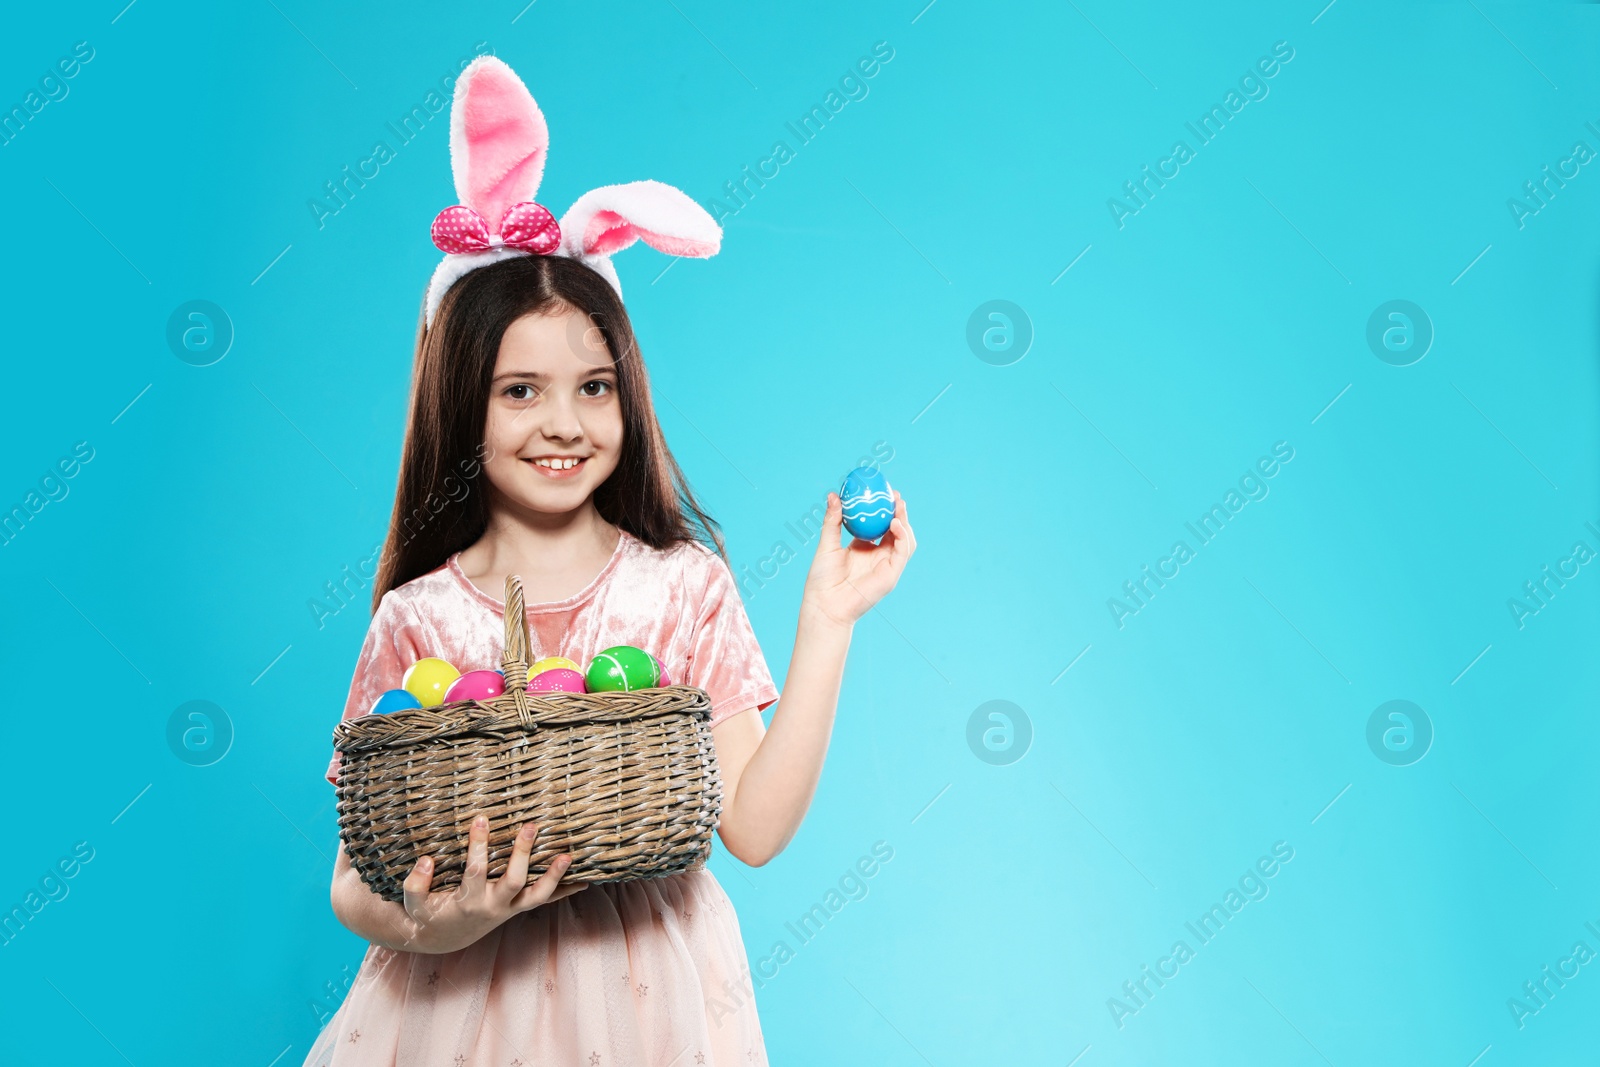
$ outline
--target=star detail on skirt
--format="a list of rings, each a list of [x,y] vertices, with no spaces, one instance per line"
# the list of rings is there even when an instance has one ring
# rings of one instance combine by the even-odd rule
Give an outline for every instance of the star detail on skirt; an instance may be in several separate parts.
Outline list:
[[[544,991],[549,995],[553,995],[555,991],[556,987],[555,983],[551,980],[547,979],[544,985]]]
[[[601,1061],[601,1058],[598,1052],[592,1052],[589,1062],[594,1067],[598,1067]]]
[[[638,995],[642,998],[647,995],[648,985],[641,983],[636,987]]]
[[[351,1031],[348,1037],[348,1041],[351,1043],[357,1043],[361,1035],[359,1029]]]
[[[427,982],[430,986],[436,984],[440,974],[435,970],[427,975]]]
[[[703,1051],[697,1051],[695,1061],[697,1064],[701,1064],[705,1063],[705,1056]]]

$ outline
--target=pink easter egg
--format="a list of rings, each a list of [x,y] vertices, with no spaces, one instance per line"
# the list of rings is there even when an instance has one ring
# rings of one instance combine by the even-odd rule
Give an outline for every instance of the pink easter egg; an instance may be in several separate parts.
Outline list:
[[[571,693],[586,693],[584,676],[580,672],[564,668],[554,668],[541,672],[530,681],[527,687],[529,692],[546,693],[562,692]]]
[[[504,693],[505,688],[503,675],[497,670],[473,670],[462,675],[450,686],[445,695],[445,703],[468,700],[486,700]]]
[[[652,659],[656,662],[659,678],[657,685],[661,687],[666,687],[674,684],[671,680],[664,664],[657,658],[652,655]]]

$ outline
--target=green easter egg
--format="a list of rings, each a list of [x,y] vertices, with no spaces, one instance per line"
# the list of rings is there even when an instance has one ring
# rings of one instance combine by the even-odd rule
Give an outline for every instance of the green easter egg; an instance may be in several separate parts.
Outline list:
[[[658,686],[659,682],[659,667],[653,657],[642,649],[626,645],[610,647],[597,654],[588,667],[585,676],[586,686],[589,692],[626,692]]]

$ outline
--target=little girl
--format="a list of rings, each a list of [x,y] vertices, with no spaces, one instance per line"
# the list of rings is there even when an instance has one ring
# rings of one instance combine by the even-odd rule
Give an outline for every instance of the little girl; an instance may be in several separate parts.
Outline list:
[[[395,507],[375,589],[374,615],[357,664],[343,716],[361,715],[419,658],[437,656],[465,670],[498,666],[504,640],[502,591],[509,573],[523,579],[532,660],[560,654],[583,664],[607,646],[628,644],[655,652],[673,681],[706,690],[724,798],[718,836],[732,857],[756,867],[777,856],[797,831],[814,793],[827,747],[853,624],[895,585],[916,544],[903,501],[894,493],[894,519],[880,543],[841,543],[841,503],[832,492],[806,584],[783,699],[766,730],[760,713],[779,697],[742,605],[714,522],[700,507],[665,442],[652,406],[648,378],[608,255],[637,238],[680,255],[709,255],[716,250],[716,224],[680,192],[652,182],[597,190],[581,199],[540,252],[537,188],[545,147],[544,120],[514,73],[486,56],[469,66],[457,84],[452,116],[452,150],[462,204],[435,220],[435,240],[448,251],[425,301]],[[404,904],[386,901],[363,884],[341,844],[330,897],[339,921],[372,944],[344,1002],[313,1044],[306,1067],[746,1067],[767,1062],[740,929],[729,899],[708,869],[622,883],[562,885],[567,855],[530,881],[528,860],[540,827],[522,825],[502,878],[486,876],[489,827],[480,816],[468,833],[466,870],[459,889],[431,892],[432,860],[421,857],[404,884]],[[450,233],[470,232],[491,217],[501,222],[482,245],[452,250]],[[337,784],[339,752],[326,773]]]

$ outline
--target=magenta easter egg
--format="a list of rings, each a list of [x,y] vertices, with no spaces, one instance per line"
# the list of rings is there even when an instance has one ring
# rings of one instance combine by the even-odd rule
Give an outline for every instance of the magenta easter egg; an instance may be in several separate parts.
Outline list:
[[[652,654],[652,658],[656,663],[659,677],[658,686],[665,687],[673,685],[664,664],[656,657]]]
[[[577,671],[564,668],[555,668],[542,671],[530,681],[527,688],[529,692],[544,693],[586,693],[584,676]]]
[[[448,689],[445,696],[445,703],[469,700],[482,701],[503,694],[505,690],[503,675],[498,671],[485,669],[470,671],[460,676]]]

